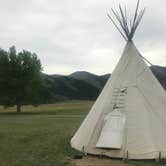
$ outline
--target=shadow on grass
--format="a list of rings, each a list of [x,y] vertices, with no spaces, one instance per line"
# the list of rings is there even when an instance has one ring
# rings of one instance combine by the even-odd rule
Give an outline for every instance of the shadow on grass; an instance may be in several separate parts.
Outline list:
[[[125,166],[166,166],[166,159],[164,158],[159,161],[157,161],[154,159],[143,159],[139,160],[135,159],[124,160],[121,158],[115,158],[111,157],[111,158],[107,156],[102,156],[101,154],[101,156],[90,154],[87,155],[90,157],[100,159],[111,159],[113,161],[121,161],[124,165]],[[74,154],[73,159],[83,159],[85,157],[83,153],[78,153],[76,150],[75,156]]]

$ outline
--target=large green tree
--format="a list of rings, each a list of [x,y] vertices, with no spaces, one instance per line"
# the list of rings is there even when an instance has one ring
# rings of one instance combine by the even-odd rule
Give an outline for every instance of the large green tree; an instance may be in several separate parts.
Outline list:
[[[40,100],[40,96],[41,78],[41,71],[42,69],[40,61],[35,53],[32,53],[28,51],[23,50],[23,51],[17,53],[15,47],[13,46],[7,51],[0,49],[0,104],[6,107],[12,106],[16,105],[17,109],[17,112],[21,112],[21,106],[24,105],[30,104],[35,105],[37,105]]]

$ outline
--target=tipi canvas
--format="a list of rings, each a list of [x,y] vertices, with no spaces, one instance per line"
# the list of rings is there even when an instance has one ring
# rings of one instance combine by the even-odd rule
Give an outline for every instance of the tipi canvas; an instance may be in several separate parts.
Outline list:
[[[114,20],[108,15],[127,42],[122,55],[116,67],[101,93],[87,116],[74,136],[71,141],[71,146],[80,151],[91,154],[120,158],[139,159],[152,159],[162,157],[166,157],[166,93],[147,65],[132,41],[133,35],[143,15],[144,11],[143,9],[138,15],[138,8],[139,2],[138,0],[136,11],[131,29],[129,28],[125,14],[119,6],[121,17],[117,16],[115,11],[112,10],[119,22],[122,29],[122,31],[120,30]]]

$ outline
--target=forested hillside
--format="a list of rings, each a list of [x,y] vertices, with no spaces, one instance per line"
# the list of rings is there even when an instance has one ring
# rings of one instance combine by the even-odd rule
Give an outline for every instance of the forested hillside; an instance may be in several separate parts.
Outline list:
[[[102,75],[101,76],[97,75],[84,71],[79,71],[71,74],[67,76],[61,75],[50,75],[42,74],[42,75],[44,82],[45,87],[43,95],[42,103],[53,103],[57,101],[70,100],[95,100],[101,91],[110,76],[110,74]],[[159,81],[166,90],[166,67],[156,66],[151,66],[150,68]]]

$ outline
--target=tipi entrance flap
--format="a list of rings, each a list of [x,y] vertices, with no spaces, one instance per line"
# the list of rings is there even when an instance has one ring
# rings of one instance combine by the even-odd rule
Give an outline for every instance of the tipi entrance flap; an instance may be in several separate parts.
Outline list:
[[[121,113],[118,109],[115,109],[115,110],[107,115],[104,120],[105,122],[101,132],[100,136],[96,145],[97,148],[106,148],[121,149],[122,144],[123,140],[124,131],[125,119],[125,115]]]

